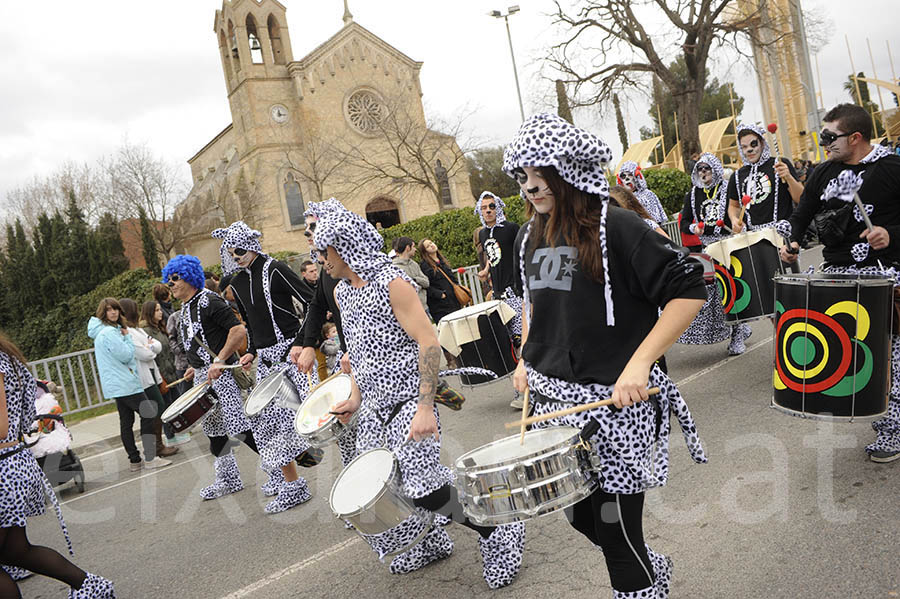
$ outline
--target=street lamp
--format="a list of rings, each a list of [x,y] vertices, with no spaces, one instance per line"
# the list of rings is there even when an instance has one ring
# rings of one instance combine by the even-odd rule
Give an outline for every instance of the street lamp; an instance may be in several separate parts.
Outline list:
[[[518,5],[509,6],[505,15],[499,10],[493,10],[487,15],[497,18],[503,18],[506,24],[515,80],[521,117],[523,122],[525,120],[524,111],[518,77],[510,29],[508,19],[509,16],[520,11],[520,8]]]

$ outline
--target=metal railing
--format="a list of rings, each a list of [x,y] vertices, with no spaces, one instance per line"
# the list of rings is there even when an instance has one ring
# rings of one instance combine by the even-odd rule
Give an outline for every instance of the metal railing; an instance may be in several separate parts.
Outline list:
[[[682,245],[682,240],[680,230],[677,219],[662,224],[660,228],[668,234],[671,239],[679,245]]]
[[[481,281],[477,278],[477,273],[479,269],[479,265],[472,265],[456,269],[456,277],[459,284],[468,288],[472,293],[474,303],[480,303],[485,301],[482,291]]]
[[[35,378],[52,381],[61,388],[56,398],[63,410],[63,414],[71,414],[114,402],[103,397],[94,353],[94,349],[80,351],[29,362],[28,367]]]

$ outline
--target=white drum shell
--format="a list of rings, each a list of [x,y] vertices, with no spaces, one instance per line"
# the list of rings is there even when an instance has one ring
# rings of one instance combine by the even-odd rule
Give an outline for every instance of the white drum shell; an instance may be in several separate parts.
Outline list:
[[[359,414],[359,409],[352,415],[350,420],[345,426],[334,415],[330,415],[321,425],[315,428],[309,427],[305,421],[311,416],[318,419],[326,415],[334,405],[350,398],[350,392],[352,383],[349,375],[340,374],[332,378],[327,379],[313,389],[297,411],[294,422],[295,431],[313,447],[320,448],[336,442],[348,432],[354,426]]]

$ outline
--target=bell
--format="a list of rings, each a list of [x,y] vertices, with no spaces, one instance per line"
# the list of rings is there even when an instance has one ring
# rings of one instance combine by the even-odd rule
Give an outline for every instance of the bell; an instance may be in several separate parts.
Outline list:
[[[252,36],[251,37],[251,50],[258,51],[256,50],[261,50],[261,47],[257,38]]]

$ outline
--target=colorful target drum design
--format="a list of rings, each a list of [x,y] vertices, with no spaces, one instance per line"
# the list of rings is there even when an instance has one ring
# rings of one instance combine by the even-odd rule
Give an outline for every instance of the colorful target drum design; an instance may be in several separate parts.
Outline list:
[[[798,416],[832,419],[876,417],[887,411],[890,367],[890,334],[894,279],[889,277],[822,274],[776,276],[774,281],[776,306],[775,357],[773,405],[779,409]]]
[[[707,252],[715,261],[715,278],[722,302],[726,323],[732,324],[759,319],[774,314],[774,289],[773,276],[783,273],[783,268],[776,245],[765,235],[754,232],[746,236],[742,234],[708,246]]]

